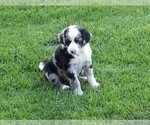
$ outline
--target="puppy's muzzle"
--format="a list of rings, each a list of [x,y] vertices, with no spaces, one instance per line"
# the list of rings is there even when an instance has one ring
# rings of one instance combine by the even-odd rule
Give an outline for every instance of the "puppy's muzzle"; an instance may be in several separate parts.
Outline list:
[[[77,52],[75,50],[71,50],[70,52],[71,54],[75,54]]]

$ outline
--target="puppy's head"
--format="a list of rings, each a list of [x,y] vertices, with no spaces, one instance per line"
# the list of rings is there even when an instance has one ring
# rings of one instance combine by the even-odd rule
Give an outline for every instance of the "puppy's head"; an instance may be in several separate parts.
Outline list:
[[[63,30],[58,36],[60,44],[64,47],[67,48],[68,53],[70,54],[74,54],[78,55],[79,50],[83,47],[90,41],[91,37],[91,33],[87,30],[83,28],[79,27],[75,25],[72,25],[68,27]]]

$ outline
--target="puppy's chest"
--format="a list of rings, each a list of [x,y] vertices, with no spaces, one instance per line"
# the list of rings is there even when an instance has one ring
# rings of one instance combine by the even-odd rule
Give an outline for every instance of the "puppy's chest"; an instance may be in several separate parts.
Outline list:
[[[79,75],[82,71],[86,65],[87,63],[90,59],[90,57],[86,56],[88,55],[83,54],[79,56],[74,57],[76,58],[71,59],[70,64],[70,70],[72,70],[72,72],[75,72]]]

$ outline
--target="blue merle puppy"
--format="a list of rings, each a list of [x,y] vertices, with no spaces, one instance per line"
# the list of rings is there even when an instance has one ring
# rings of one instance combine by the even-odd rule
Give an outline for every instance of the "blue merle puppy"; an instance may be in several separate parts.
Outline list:
[[[83,79],[88,81],[94,89],[95,88],[99,86],[99,85],[94,76],[92,65],[92,61],[91,54],[92,56],[92,51],[89,44],[91,37],[91,33],[87,30],[78,26],[74,25],[72,25],[68,27],[62,30],[62,31],[58,36],[59,41],[60,43],[59,47],[58,47],[50,60],[40,62],[39,67],[40,70],[44,70],[47,78],[52,84],[57,86],[61,88],[62,89],[66,89],[71,88],[75,94],[82,95],[83,93],[79,79]],[[69,85],[65,85],[64,86],[63,81],[68,81]],[[83,77],[83,75],[84,74],[87,76]]]

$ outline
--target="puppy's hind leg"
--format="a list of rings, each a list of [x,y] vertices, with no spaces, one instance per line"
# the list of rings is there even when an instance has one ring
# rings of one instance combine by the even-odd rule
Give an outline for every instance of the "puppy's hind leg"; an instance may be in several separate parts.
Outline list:
[[[63,90],[71,88],[70,87],[61,83],[59,76],[55,73],[48,73],[50,72],[46,73],[46,76],[50,83],[54,84],[53,85],[58,87],[62,89]]]
[[[79,78],[82,82],[87,83],[88,81],[87,77],[85,76],[79,76]]]

